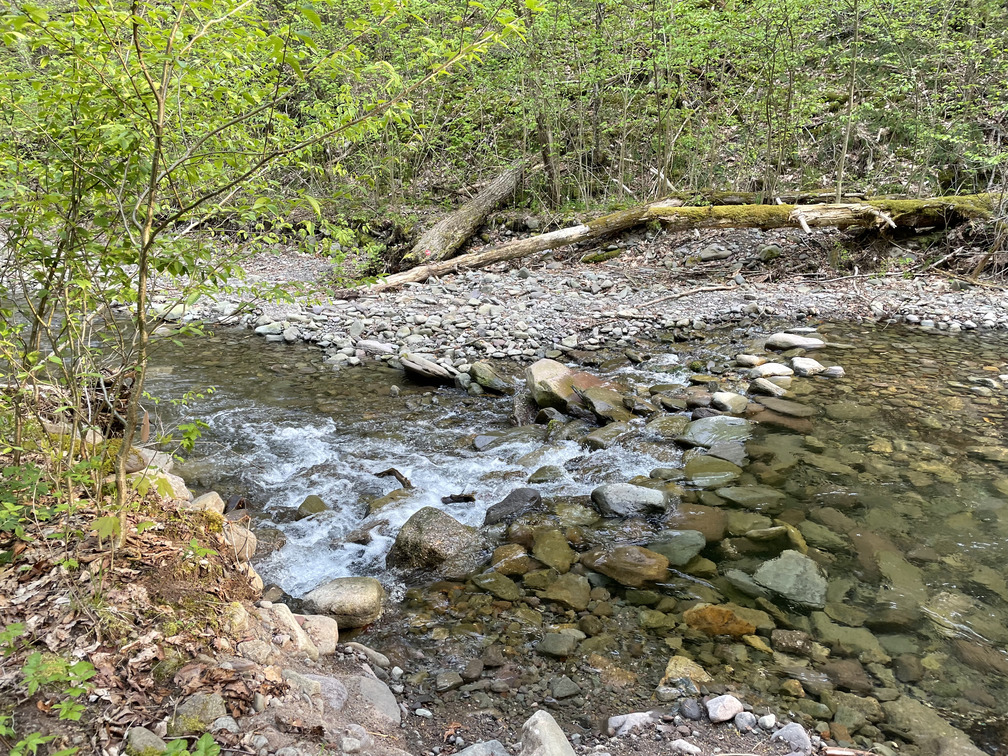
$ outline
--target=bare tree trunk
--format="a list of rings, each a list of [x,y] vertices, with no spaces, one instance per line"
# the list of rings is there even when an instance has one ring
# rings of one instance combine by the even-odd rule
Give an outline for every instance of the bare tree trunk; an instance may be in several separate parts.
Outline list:
[[[404,263],[421,264],[440,261],[450,257],[462,246],[483,223],[487,216],[491,212],[503,201],[514,194],[518,187],[528,161],[522,160],[509,168],[482,190],[471,200],[462,205],[458,210],[440,221],[424,233],[404,259]]]
[[[605,236],[654,220],[673,230],[696,228],[775,228],[796,227],[808,230],[813,227],[853,228],[889,227],[918,228],[954,225],[968,219],[990,217],[995,195],[980,194],[915,200],[876,199],[844,204],[776,205],[724,205],[686,208],[679,199],[664,200],[613,213],[585,223],[536,236],[516,240],[452,259],[422,266],[389,276],[379,283],[364,289],[368,293],[376,293],[463,269],[471,269]]]

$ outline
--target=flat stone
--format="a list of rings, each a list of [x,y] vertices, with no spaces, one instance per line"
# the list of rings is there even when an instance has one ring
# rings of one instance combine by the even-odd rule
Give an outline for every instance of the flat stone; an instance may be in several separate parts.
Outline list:
[[[743,442],[751,436],[751,426],[747,419],[721,415],[704,418],[690,422],[681,435],[680,440],[691,446],[710,447],[717,443],[734,442]]]
[[[788,600],[804,606],[821,609],[825,606],[827,583],[818,566],[812,559],[794,550],[786,550],[777,558],[763,563],[752,576],[755,582]]]
[[[698,455],[688,460],[684,468],[686,479],[695,486],[699,488],[707,488],[723,486],[737,479],[742,474],[742,469],[733,463],[719,458],[707,455]]]
[[[662,580],[668,575],[668,560],[662,555],[639,546],[616,546],[595,548],[582,554],[580,560],[584,566],[608,576],[626,586],[639,587],[646,582]]]
[[[824,347],[825,343],[823,340],[809,336],[783,332],[772,334],[766,341],[766,347],[784,351],[797,348],[804,349],[815,349]]]
[[[514,581],[499,572],[489,571],[471,578],[473,584],[479,588],[504,601],[517,601],[524,595],[522,591]]]
[[[660,532],[656,540],[646,546],[651,550],[665,557],[671,566],[681,567],[688,563],[703,550],[707,542],[702,532],[695,530],[668,530]]]
[[[588,581],[584,576],[568,572],[560,576],[549,585],[542,593],[543,598],[565,605],[578,611],[582,611],[586,609],[590,601],[590,595],[591,587]]]
[[[572,564],[577,561],[577,555],[569,545],[565,536],[558,530],[554,528],[539,528],[534,531],[533,536],[532,554],[537,560],[561,573],[566,573]]]
[[[786,389],[773,382],[766,378],[756,378],[750,385],[748,390],[752,393],[774,397],[779,397],[783,396],[787,393]]]
[[[366,704],[377,714],[390,721],[397,728],[401,722],[401,712],[395,696],[384,682],[373,677],[361,675],[354,675],[343,679],[351,699],[356,695],[361,697]]]
[[[128,756],[154,756],[166,752],[168,747],[165,741],[160,738],[154,732],[143,727],[135,726],[130,728],[126,736],[125,751]]]
[[[790,376],[794,374],[793,369],[785,365],[778,363],[772,363],[768,362],[750,369],[749,373],[749,377],[753,379],[764,378],[768,378],[774,376]]]
[[[578,638],[572,634],[564,633],[546,633],[536,646],[536,650],[538,654],[560,658],[565,658],[573,654],[577,647],[578,643]]]
[[[792,417],[801,418],[807,418],[815,416],[817,412],[816,408],[793,401],[775,397],[765,396],[758,399],[759,404],[774,412]]]
[[[785,495],[776,489],[764,485],[754,484],[755,485],[732,487],[723,487],[716,490],[717,495],[724,499],[744,508],[760,512],[776,513],[782,509]]]
[[[783,742],[795,752],[804,754],[807,756],[812,753],[812,745],[810,737],[804,728],[800,724],[792,722],[783,726],[772,735],[770,740]]]

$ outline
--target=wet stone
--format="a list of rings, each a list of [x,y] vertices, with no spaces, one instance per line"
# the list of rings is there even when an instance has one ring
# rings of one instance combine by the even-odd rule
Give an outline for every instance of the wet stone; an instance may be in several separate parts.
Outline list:
[[[584,576],[568,572],[551,581],[542,594],[543,598],[559,603],[577,610],[582,611],[587,608],[590,600],[590,585]]]
[[[565,658],[573,654],[577,647],[578,643],[578,639],[573,635],[565,633],[546,633],[536,646],[536,651],[542,655],[561,658]]]

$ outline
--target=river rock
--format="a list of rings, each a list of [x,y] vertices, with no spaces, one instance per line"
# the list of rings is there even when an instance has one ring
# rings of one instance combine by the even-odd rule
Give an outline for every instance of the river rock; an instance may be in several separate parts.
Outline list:
[[[624,585],[638,588],[646,582],[662,580],[668,575],[668,560],[662,555],[639,546],[596,547],[582,554],[580,561],[586,567],[610,577]]]
[[[591,500],[596,509],[603,515],[624,517],[640,515],[655,511],[665,511],[667,504],[667,496],[661,491],[625,483],[613,483],[602,485],[594,489],[591,494]]]
[[[339,627],[344,628],[363,627],[376,621],[381,617],[385,592],[380,582],[372,577],[340,577],[325,583],[314,589],[304,596],[304,603],[315,612],[327,614],[335,619]]]
[[[549,656],[560,658],[565,658],[574,653],[578,645],[578,637],[571,633],[546,633],[536,646],[536,650],[539,654]]]
[[[568,572],[560,576],[551,582],[541,594],[543,598],[559,603],[579,611],[586,610],[590,601],[591,587],[587,579],[582,575]]]
[[[454,385],[458,371],[453,368],[445,367],[418,354],[403,353],[398,360],[407,374],[415,380],[422,382],[429,382],[447,385]]]
[[[531,484],[542,484],[554,482],[560,480],[566,477],[566,473],[561,467],[554,465],[545,465],[538,468],[528,477],[527,482]]]
[[[553,407],[562,410],[566,410],[570,401],[576,397],[572,381],[573,372],[564,365],[551,359],[541,359],[526,368],[525,375],[526,384],[535,402],[540,408]]]
[[[469,374],[474,381],[485,389],[497,393],[505,393],[513,388],[512,383],[501,375],[490,363],[483,361],[476,361],[470,367]]]
[[[771,335],[766,341],[766,347],[784,351],[797,348],[804,349],[816,349],[824,347],[826,343],[822,340],[811,336],[782,332]]]
[[[589,449],[596,451],[610,448],[619,442],[631,432],[631,427],[625,422],[611,422],[600,428],[594,430],[587,434],[581,439],[581,443]]]
[[[495,597],[504,601],[518,601],[522,596],[524,592],[509,578],[496,571],[488,571],[470,578],[473,584]]]
[[[197,693],[188,697],[175,708],[174,713],[168,723],[167,732],[169,736],[177,736],[191,734],[201,734],[209,730],[214,721],[219,718],[227,716],[224,699],[220,694],[214,693],[209,694]]]
[[[224,515],[225,503],[220,495],[215,491],[211,491],[196,498],[186,507],[194,511],[212,511],[218,514]]]
[[[827,583],[818,566],[813,560],[797,551],[786,550],[777,558],[763,563],[752,576],[755,582],[788,600],[803,606],[821,609],[825,606]]]
[[[295,519],[300,520],[315,514],[326,511],[328,508],[322,499],[316,495],[310,493],[298,507]]]
[[[623,396],[616,390],[601,386],[592,386],[578,393],[586,407],[603,423],[618,422],[626,422],[633,416],[623,405]]]
[[[544,710],[539,710],[525,722],[522,728],[522,745],[517,756],[575,756],[575,752],[564,735],[562,730],[553,717]]]
[[[484,518],[484,526],[492,525],[504,522],[510,522],[519,516],[533,510],[541,504],[541,494],[534,488],[519,488],[508,494],[504,499],[488,508]]]
[[[494,550],[490,560],[491,566],[500,573],[508,576],[517,575],[522,575],[540,566],[538,562],[528,555],[524,547],[516,543],[507,543]]]
[[[482,543],[477,529],[462,524],[449,515],[436,508],[428,506],[420,509],[410,517],[400,530],[386,560],[388,566],[404,569],[425,569],[436,568],[448,560],[463,553],[475,551]]]
[[[766,485],[754,484],[749,486],[723,487],[716,490],[717,495],[741,507],[758,512],[765,512],[769,514],[775,514],[781,511],[786,496],[779,491]]]
[[[956,728],[944,719],[933,709],[920,702],[903,695],[899,699],[883,703],[882,708],[885,714],[887,726],[905,734],[909,740],[919,746],[924,756],[982,756],[983,752],[972,744],[967,734]]]
[[[811,617],[813,629],[817,638],[823,643],[828,645],[836,651],[844,655],[856,657],[865,662],[874,662],[887,663],[891,660],[879,641],[866,627],[848,627],[832,622],[824,612],[813,612]]]
[[[702,533],[708,543],[714,543],[723,540],[727,527],[727,517],[725,512],[717,507],[683,502],[667,517],[667,523],[683,530],[696,530]]]
[[[357,675],[352,675],[342,679],[348,693],[348,700],[364,703],[373,713],[388,721],[389,725],[397,727],[401,724],[401,712],[395,696],[384,682],[371,676]]]
[[[825,372],[827,368],[814,359],[805,357],[794,357],[792,360],[792,368],[795,374],[802,377],[812,376],[820,374]]]
[[[720,636],[725,635],[737,638],[752,634],[757,630],[755,625],[739,617],[730,609],[726,607],[702,603],[689,608],[683,615],[683,619],[688,626],[709,636]]]
[[[533,555],[537,560],[561,573],[566,573],[572,564],[577,561],[577,555],[569,545],[566,538],[559,530],[552,528],[541,528],[534,531],[532,551]]]
[[[744,710],[743,703],[733,696],[729,695],[723,695],[712,698],[706,702],[707,715],[712,723],[718,723],[732,720],[738,714]]]
[[[771,741],[779,741],[784,743],[795,752],[803,754],[807,756],[812,753],[812,745],[810,737],[804,728],[800,724],[792,722],[783,726],[770,737]]]
[[[706,539],[703,533],[697,530],[665,530],[658,534],[656,540],[648,544],[649,549],[665,557],[671,566],[679,567],[685,565],[702,551],[706,544]]]
[[[749,389],[751,393],[770,396],[771,397],[781,397],[788,393],[786,389],[766,378],[757,378],[750,384]]]
[[[711,397],[711,405],[715,408],[733,414],[742,414],[748,405],[748,400],[745,396],[732,392],[714,392]]]
[[[678,440],[690,446],[710,447],[717,443],[732,442],[739,442],[747,440],[751,433],[751,425],[746,419],[729,416],[720,415],[695,420],[689,423]]]
[[[320,656],[329,656],[334,655],[339,638],[339,624],[335,617],[311,614],[303,617],[302,628],[312,641],[318,650]]]
[[[795,374],[791,367],[778,363],[772,363],[768,362],[755,367],[749,370],[749,377],[753,379],[774,377],[775,376],[790,376]]]
[[[779,414],[797,418],[807,418],[815,416],[818,411],[813,407],[793,401],[769,396],[757,398],[758,403],[770,410]]]
[[[689,459],[684,468],[685,477],[691,484],[699,488],[709,488],[723,486],[737,479],[742,473],[742,469],[733,463],[710,455],[698,455]]]
[[[227,553],[232,556],[240,563],[249,562],[255,553],[258,545],[258,540],[254,533],[244,526],[232,521],[224,520],[222,524],[222,534],[226,547]]]
[[[689,418],[685,415],[661,415],[649,421],[645,426],[645,431],[651,434],[656,435],[662,438],[671,439],[679,437],[683,432],[690,422]]]
[[[712,681],[714,679],[700,665],[687,657],[677,655],[671,657],[666,666],[660,685],[665,686],[674,685],[678,680],[688,679],[698,686]]]
[[[135,726],[130,728],[126,736],[125,751],[128,756],[157,756],[167,751],[167,743],[150,730],[143,727]]]

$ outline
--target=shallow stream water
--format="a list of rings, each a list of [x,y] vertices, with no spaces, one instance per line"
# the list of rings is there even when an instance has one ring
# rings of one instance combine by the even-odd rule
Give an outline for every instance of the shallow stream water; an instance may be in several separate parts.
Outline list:
[[[820,636],[840,628],[869,628],[872,640],[852,650],[872,673],[877,688],[892,689],[927,701],[964,726],[990,753],[998,753],[999,724],[1008,714],[1008,397],[1008,339],[1002,335],[966,333],[951,336],[901,328],[830,324],[819,329],[832,345],[811,356],[847,370],[841,380],[794,379],[792,397],[811,408],[810,418],[789,428],[757,424],[746,446],[748,457],[732,486],[770,486],[783,494],[773,511],[749,512],[797,525],[831,581],[823,625],[785,608],[781,620]],[[203,438],[179,470],[193,489],[245,495],[257,525],[281,530],[287,544],[256,563],[262,576],[296,597],[334,576],[372,575],[401,588],[400,577],[385,570],[384,559],[399,526],[423,505],[439,506],[466,524],[480,526],[485,512],[543,464],[565,469],[561,479],[539,487],[557,525],[579,528],[587,543],[644,542],[661,524],[635,521],[630,527],[595,520],[584,499],[596,485],[684,465],[684,451],[647,431],[590,456],[575,440],[547,444],[534,432],[508,434],[506,442],[483,452],[473,450],[473,436],[509,429],[510,399],[414,385],[390,368],[368,367],[331,372],[318,348],[267,343],[244,332],[224,332],[198,342],[160,345],[147,388],[164,399],[158,413],[165,422],[197,418],[207,423]],[[702,345],[653,345],[651,359],[638,367],[616,358],[599,371],[630,385],[689,384],[694,360],[721,377],[722,390],[743,389],[748,382],[733,379],[733,355],[751,350],[755,335],[740,331],[713,333]],[[728,569],[750,573],[782,547],[732,534],[703,551],[721,575],[683,576],[666,589],[681,600],[746,599],[722,579]],[[457,652],[515,630],[511,617],[492,631],[461,611],[431,621],[433,600],[401,605],[394,615],[412,625],[411,643],[441,645],[448,634],[459,637]],[[771,696],[777,688],[756,679],[795,677],[812,688],[816,681],[776,666],[773,658],[712,646],[694,654],[727,667],[751,669],[744,680]],[[369,504],[400,487],[394,478],[374,475],[392,466],[409,478],[416,489],[369,515]],[[653,690],[670,650],[652,636],[650,653],[665,653],[659,663],[627,662]],[[684,503],[724,506],[723,497],[685,481]],[[319,495],[330,509],[298,522],[295,511],[308,494]],[[183,408],[165,403],[211,386],[215,392]],[[475,503],[441,504],[442,496],[473,493]],[[346,540],[363,526],[372,534],[366,546]],[[846,644],[846,639],[819,637],[828,644]]]

